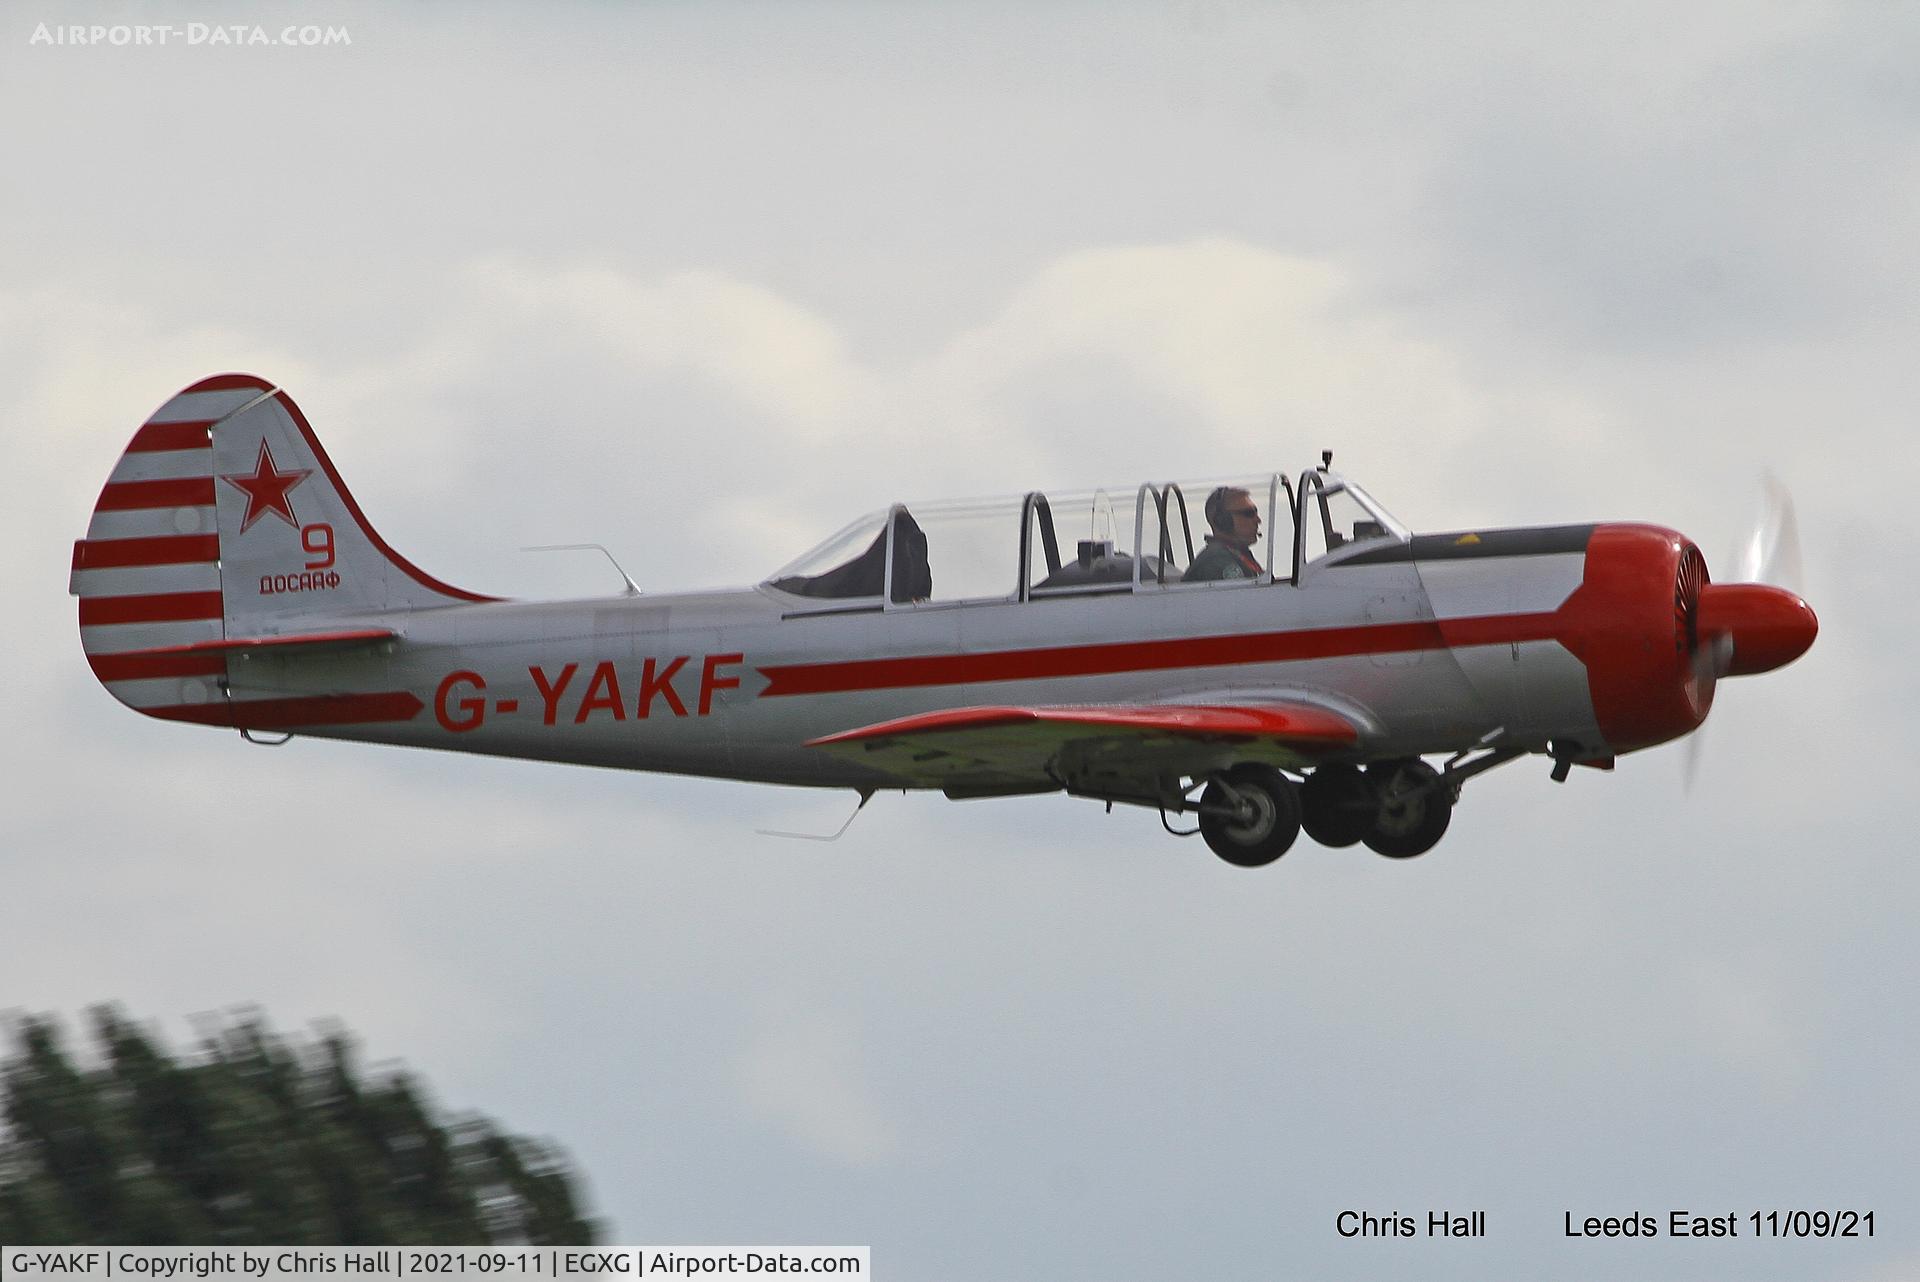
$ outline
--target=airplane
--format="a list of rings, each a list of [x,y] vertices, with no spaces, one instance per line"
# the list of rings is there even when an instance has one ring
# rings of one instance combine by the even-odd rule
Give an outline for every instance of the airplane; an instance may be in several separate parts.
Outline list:
[[[256,743],[311,736],[850,791],[864,803],[879,790],[938,790],[953,800],[1053,793],[1157,810],[1168,832],[1200,836],[1230,865],[1270,865],[1304,832],[1318,843],[1409,859],[1441,840],[1465,781],[1516,758],[1546,756],[1554,779],[1690,734],[1704,722],[1721,678],[1772,671],[1806,652],[1819,630],[1813,610],[1790,590],[1761,583],[1714,583],[1695,543],[1656,524],[1598,523],[1415,535],[1323,457],[1304,471],[888,508],[860,519],[756,585],[727,590],[610,596],[566,601],[503,600],[454,587],[420,570],[375,533],[295,402],[279,386],[249,374],[203,378],[168,400],[138,429],[108,479],[71,561],[83,648],[94,674],[119,701],[153,718],[233,728]],[[1238,538],[1222,554],[1216,528],[1229,505]]]

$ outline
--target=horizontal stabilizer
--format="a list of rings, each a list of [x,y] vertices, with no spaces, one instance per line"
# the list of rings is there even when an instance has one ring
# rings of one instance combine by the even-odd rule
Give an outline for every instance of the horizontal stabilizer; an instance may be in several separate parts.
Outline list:
[[[190,644],[181,648],[189,651],[214,653],[261,652],[288,653],[294,651],[339,649],[397,640],[400,633],[390,628],[361,628],[298,634],[233,638]]]
[[[344,650],[399,639],[396,631],[384,628],[361,628],[279,636],[215,639],[112,653],[92,653],[87,656],[95,675],[104,682],[173,677],[225,675],[227,660],[257,654],[288,654]]]

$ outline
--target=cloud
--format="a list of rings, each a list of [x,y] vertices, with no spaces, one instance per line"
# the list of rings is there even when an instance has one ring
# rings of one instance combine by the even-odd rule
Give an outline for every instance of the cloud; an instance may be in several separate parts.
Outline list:
[[[315,386],[339,404],[339,424],[308,408],[325,438],[383,468],[382,489],[412,477],[403,498],[360,497],[395,543],[389,523],[428,530],[424,560],[437,565],[456,536],[465,559],[485,549],[521,583],[554,567],[505,566],[501,551],[513,545],[597,538],[631,555],[637,533],[651,549],[631,572],[649,589],[757,579],[855,515],[895,499],[928,498],[1304,467],[1323,445],[1360,444],[1348,454],[1379,493],[1417,495],[1457,519],[1496,516],[1492,494],[1464,483],[1486,424],[1524,421],[1533,439],[1569,439],[1591,429],[1592,409],[1474,382],[1441,345],[1411,333],[1392,312],[1367,303],[1334,265],[1235,241],[1213,240],[1077,251],[1037,270],[988,319],[924,352],[887,360],[865,354],[828,318],[762,285],[710,271],[647,279],[613,267],[490,258],[462,269],[411,349],[371,366],[341,367]],[[1421,461],[1367,444],[1401,436],[1413,426],[1432,449]]]
[[[596,344],[607,358],[653,367],[686,369],[742,398],[758,412],[830,437],[838,425],[867,416],[860,405],[866,381],[849,358],[843,338],[826,319],[764,288],[717,272],[681,272],[657,281],[640,280],[617,269],[564,266],[554,269],[496,259],[473,264],[466,276],[490,317],[508,316],[515,331],[538,331]]]
[[[1812,1061],[1811,1033],[1788,1006],[1793,984],[1762,959],[1715,955],[1700,958],[1682,970],[1686,1022],[1697,1045],[1720,1064],[1720,1071],[1752,1079],[1777,1098],[1786,1099],[1806,1080]]]
[[[1328,444],[1385,498],[1400,493],[1460,518],[1497,513],[1474,486],[1447,493],[1454,460],[1472,458],[1485,423],[1525,418],[1531,431],[1575,435],[1592,421],[1588,408],[1476,384],[1440,344],[1409,332],[1392,311],[1368,305],[1333,264],[1214,238],[1181,244],[1078,250],[1040,268],[984,321],[919,354],[867,355],[828,317],[753,281],[707,270],[649,279],[612,266],[487,257],[455,271],[407,344],[365,360],[294,358],[298,328],[271,343],[221,325],[176,331],[163,316],[44,289],[5,298],[0,323],[24,337],[14,370],[20,420],[45,425],[28,458],[47,475],[34,504],[7,519],[39,534],[74,516],[145,411],[209,364],[255,370],[291,389],[383,535],[435,572],[485,590],[554,595],[607,590],[610,575],[590,560],[520,557],[519,546],[584,540],[608,543],[647,589],[756,580],[858,513],[895,501],[1303,467]],[[1415,425],[1434,453],[1416,466],[1404,451],[1368,448]]]
[[[898,1128],[885,1118],[874,1100],[862,1052],[862,1040],[852,1019],[788,1000],[765,1013],[734,1070],[746,1107],[825,1157],[856,1167],[882,1164],[900,1148]]]
[[[1867,1265],[1858,1271],[1837,1275],[1846,1282],[1908,1282],[1920,1274],[1920,1251],[1904,1253],[1894,1258]]]

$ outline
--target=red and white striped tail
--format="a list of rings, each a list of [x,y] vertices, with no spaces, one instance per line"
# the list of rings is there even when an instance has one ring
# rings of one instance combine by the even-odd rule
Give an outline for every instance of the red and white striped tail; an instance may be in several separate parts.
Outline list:
[[[168,400],[136,433],[103,488],[84,539],[75,544],[69,590],[78,597],[82,644],[94,672],[119,700],[154,717],[231,724],[274,724],[273,692],[229,689],[229,658],[251,648],[391,635],[372,625],[377,614],[492,599],[441,584],[395,553],[368,524],[292,399],[256,375],[226,374],[202,380]],[[291,712],[315,711],[303,698]]]

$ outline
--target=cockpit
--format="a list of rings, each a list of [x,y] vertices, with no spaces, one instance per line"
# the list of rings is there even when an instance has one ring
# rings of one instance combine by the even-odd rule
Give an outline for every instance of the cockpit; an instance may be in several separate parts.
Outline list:
[[[987,601],[1033,601],[1093,594],[1202,591],[1300,583],[1302,574],[1353,554],[1357,548],[1410,540],[1410,533],[1358,486],[1324,467],[1304,472],[1296,484],[1280,473],[1025,495],[994,500],[898,505],[865,516],[778,571],[763,586],[832,609],[887,609]]]

